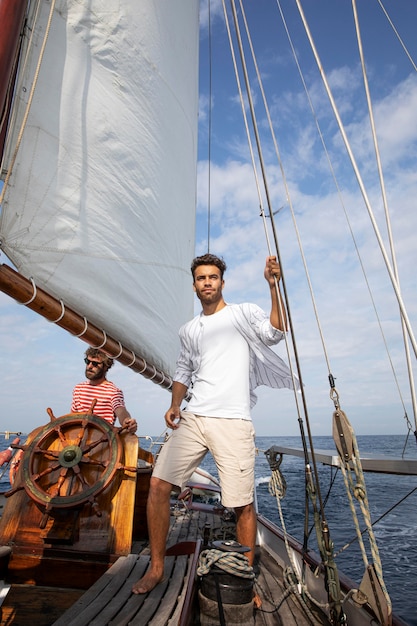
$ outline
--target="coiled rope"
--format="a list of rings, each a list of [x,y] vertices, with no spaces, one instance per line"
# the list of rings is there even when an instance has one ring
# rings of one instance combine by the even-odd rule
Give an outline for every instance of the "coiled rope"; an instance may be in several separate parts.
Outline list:
[[[237,552],[227,552],[216,549],[209,549],[204,551],[200,554],[197,572],[198,577],[208,574],[213,566],[215,566],[227,573],[245,578],[252,579],[256,578],[252,567],[249,563],[249,561],[245,554]]]

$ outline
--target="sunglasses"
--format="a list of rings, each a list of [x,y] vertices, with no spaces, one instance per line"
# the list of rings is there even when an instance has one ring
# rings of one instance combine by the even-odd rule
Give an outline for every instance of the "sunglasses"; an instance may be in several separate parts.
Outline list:
[[[87,358],[84,358],[84,361],[86,365],[90,365],[89,364],[93,365],[93,367],[97,367],[101,365],[103,365],[103,363],[101,362],[94,361]]]

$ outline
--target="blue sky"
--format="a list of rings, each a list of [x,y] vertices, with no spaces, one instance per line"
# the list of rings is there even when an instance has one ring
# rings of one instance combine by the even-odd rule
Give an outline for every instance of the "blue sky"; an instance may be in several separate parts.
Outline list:
[[[289,192],[288,199],[270,141],[266,139],[267,126],[258,91],[253,94],[261,134],[280,249],[313,434],[330,434],[333,404],[329,397],[328,374],[294,230],[299,231],[312,282],[331,371],[335,377],[341,404],[358,434],[407,434],[404,410],[350,233],[351,227],[365,267],[407,411],[413,422],[398,312],[365,205],[356,187],[352,167],[340,150],[342,143],[293,2],[284,1],[283,8],[308,88],[350,219],[349,227],[312,119],[280,19],[276,1],[260,0],[247,3],[247,20],[252,30],[253,42],[274,125]],[[225,296],[228,302],[255,301],[267,310],[269,294],[263,276],[263,265],[268,252],[234,78],[219,2],[212,5],[212,108],[210,222],[210,251],[225,257],[227,264]],[[402,293],[412,325],[416,327],[417,308],[415,283],[417,214],[415,207],[417,192],[417,73],[393,34],[377,0],[359,0],[358,7],[374,113],[396,248]],[[28,431],[47,421],[46,407],[51,407],[57,417],[69,411],[72,387],[84,377],[83,353],[87,345],[0,293],[0,323],[2,398],[1,429]],[[328,79],[386,245],[387,235],[357,52],[352,25],[351,3],[347,0],[308,1],[305,10]],[[117,363],[109,377],[124,390],[128,410],[139,420],[141,435],[159,435],[164,429],[163,415],[170,401],[168,393]],[[199,175],[196,254],[207,251],[208,155],[208,51],[206,2],[201,2]],[[298,421],[292,392],[260,388],[253,416],[258,435],[298,435]],[[417,4],[408,0],[383,2],[415,63],[417,56]],[[278,352],[287,359],[285,344],[279,345]],[[294,366],[292,347],[289,340],[289,357]],[[296,219],[296,227],[291,214],[291,205]]]

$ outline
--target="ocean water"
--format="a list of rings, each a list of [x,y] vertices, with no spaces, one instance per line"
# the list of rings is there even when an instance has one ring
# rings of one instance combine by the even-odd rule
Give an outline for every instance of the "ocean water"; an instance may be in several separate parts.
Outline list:
[[[412,626],[417,626],[417,476],[397,476],[366,473],[365,478],[372,521],[381,520],[375,524],[374,530],[382,563],[384,580],[391,598],[394,612]],[[322,500],[325,504],[325,513],[334,547],[338,569],[359,584],[362,578],[363,564],[347,499],[341,472],[318,463],[318,470]],[[287,485],[286,494],[282,501],[282,508],[287,531],[299,540],[303,540],[305,491],[304,480],[304,459],[285,455],[280,467]],[[256,441],[258,452],[256,460],[256,485],[259,511],[279,526],[281,526],[276,500],[269,492],[270,469],[264,452],[274,445],[301,448],[300,437],[259,437]],[[403,436],[357,436],[360,453],[396,457],[402,457],[405,440]],[[314,450],[335,450],[332,437],[318,437],[314,439]],[[417,459],[417,446],[414,438],[410,438],[405,451],[405,458]],[[8,468],[0,467],[0,491],[9,489]],[[213,459],[208,455],[201,466],[216,476]],[[310,535],[309,544],[312,550],[318,551],[313,527]],[[11,443],[0,436],[0,450],[7,448]],[[360,526],[364,529],[364,521],[359,513]],[[309,529],[312,525],[311,512]]]

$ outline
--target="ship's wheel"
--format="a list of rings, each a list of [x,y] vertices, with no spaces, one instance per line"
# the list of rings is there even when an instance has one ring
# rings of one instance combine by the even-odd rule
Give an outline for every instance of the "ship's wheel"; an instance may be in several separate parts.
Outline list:
[[[21,484],[12,492],[23,487],[31,499],[43,506],[48,514],[53,508],[67,508],[79,506],[89,501],[92,505],[96,507],[96,498],[110,483],[119,469],[123,468],[120,462],[123,448],[117,429],[103,419],[92,414],[70,414],[56,419],[41,429],[25,449],[21,470]]]

